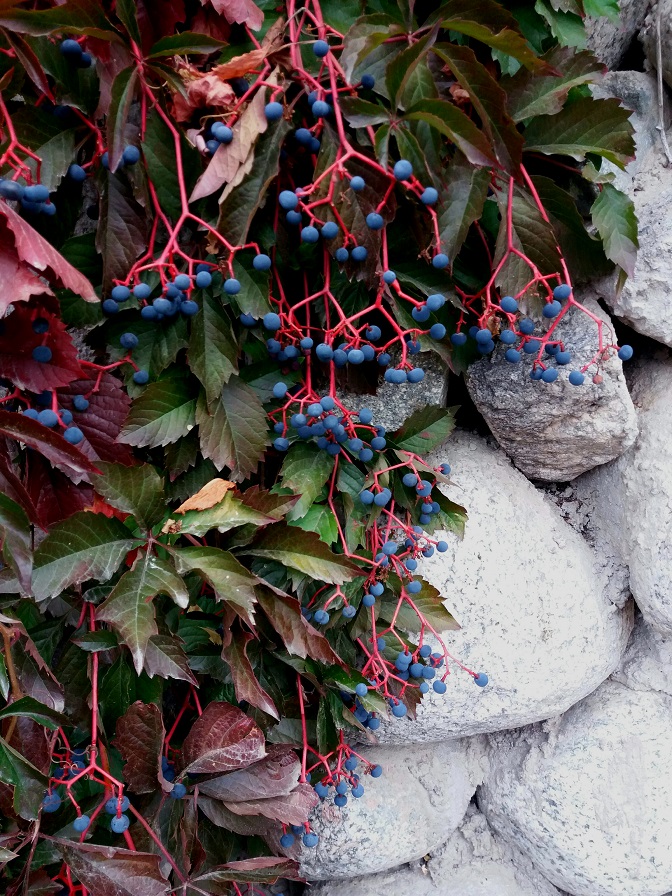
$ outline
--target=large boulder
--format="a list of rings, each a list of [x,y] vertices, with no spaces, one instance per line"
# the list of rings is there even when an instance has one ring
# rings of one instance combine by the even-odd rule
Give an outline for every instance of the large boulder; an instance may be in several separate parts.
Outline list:
[[[517,466],[531,479],[546,481],[569,481],[586,471],[617,457],[633,443],[637,433],[634,409],[628,393],[620,360],[614,355],[600,366],[601,382],[595,385],[590,374],[581,387],[571,385],[564,370],[553,384],[530,380],[532,356],[524,355],[521,364],[511,364],[504,359],[504,346],[488,357],[472,364],[467,371],[466,380],[468,391],[496,439]],[[573,355],[569,370],[590,363],[598,349],[598,328],[594,321],[575,307],[558,324],[555,334]],[[603,320],[604,341],[608,344],[614,341],[609,319],[595,303],[588,303],[589,310]]]
[[[380,874],[344,881],[319,884],[311,890],[316,896],[412,896],[442,896],[453,893],[457,896],[559,896],[559,891],[541,876],[526,856],[493,834],[484,817],[475,807],[470,807],[462,824],[446,843],[431,854],[426,861],[410,865],[384,875]]]
[[[366,792],[360,799],[350,798],[346,808],[337,808],[330,796],[317,807],[310,819],[312,829],[320,836],[317,848],[295,847],[284,851],[301,862],[301,872],[309,880],[340,879],[381,872],[418,859],[441,844],[459,825],[484,774],[484,740],[478,738],[420,747],[380,747],[365,750],[367,761],[383,766],[383,775],[376,779],[366,776],[361,780]]]
[[[575,483],[576,492],[589,510],[590,522],[599,535],[617,546],[630,571],[630,588],[637,604],[649,622],[664,632],[672,632],[672,416],[670,412],[670,395],[672,391],[672,361],[667,353],[661,353],[657,359],[644,360],[632,370],[632,395],[637,409],[640,434],[636,444],[618,460],[586,475]]]
[[[620,0],[618,20],[614,21],[603,16],[597,17],[587,17],[586,26],[588,47],[610,68],[616,67],[626,52],[644,22],[647,12],[650,7],[650,0]]]
[[[672,635],[662,633],[648,624],[642,615],[638,614],[631,638],[619,668],[611,677],[634,690],[656,691],[672,697]]]
[[[490,737],[491,770],[479,795],[479,805],[496,832],[522,850],[547,879],[575,896],[665,896],[672,888],[672,757],[669,747],[672,736],[672,698],[668,693],[643,689],[652,652],[652,638],[643,623],[638,624],[619,681],[611,679],[561,717],[514,732],[500,733]],[[669,647],[665,649],[669,672]],[[628,686],[634,681],[638,689]]]
[[[504,454],[478,437],[458,431],[433,457],[430,463],[450,462],[454,484],[447,493],[467,508],[469,516],[463,541],[451,534],[443,534],[449,550],[421,563],[420,571],[442,594],[462,629],[443,635],[451,654],[474,671],[485,670],[491,681],[483,690],[475,686],[471,677],[453,665],[446,694],[428,693],[422,700],[416,721],[395,718],[378,730],[381,741],[399,743],[434,741],[525,725],[561,713],[597,687],[618,665],[632,626],[631,603],[620,609],[609,600],[612,595],[622,604],[621,588],[581,536],[563,520],[555,506],[514,468]]]

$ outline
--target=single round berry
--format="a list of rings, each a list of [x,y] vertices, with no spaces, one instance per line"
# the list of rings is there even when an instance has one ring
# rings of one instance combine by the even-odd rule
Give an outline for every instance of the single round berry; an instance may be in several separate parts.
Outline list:
[[[381,215],[375,212],[372,212],[366,215],[366,222],[368,228],[375,231],[382,229],[384,225],[384,221]]]
[[[514,349],[510,348],[505,352],[504,356],[507,362],[514,363],[519,363],[522,357],[521,352]]]
[[[275,449],[281,452],[286,452],[289,448],[289,443],[288,439],[280,437],[274,440],[273,445]]]
[[[507,313],[514,314],[518,311],[518,304],[516,300],[511,296],[506,296],[502,298],[500,305],[501,309]]]
[[[132,333],[128,332],[123,334],[120,338],[120,345],[127,350],[131,350],[137,347],[139,341],[137,336]]]
[[[32,352],[32,358],[36,361],[42,363],[48,363],[52,358],[52,353],[51,349],[47,346],[41,345],[34,348]]]
[[[89,406],[89,402],[83,395],[79,394],[73,398],[73,405],[74,409],[81,412],[86,411]]]
[[[342,608],[342,613],[343,617],[348,619],[353,618],[356,614],[356,607],[349,605]]]
[[[77,183],[83,182],[86,178],[86,170],[77,164],[74,163],[69,166],[67,173],[67,176],[73,181]]]
[[[121,814],[123,815],[112,817],[110,821],[110,828],[113,833],[121,834],[128,830],[130,823],[128,816]]]
[[[440,680],[434,681],[432,686],[434,691],[439,694],[443,694],[446,693],[447,687],[444,681]]]
[[[125,165],[134,165],[139,161],[140,157],[140,151],[138,147],[134,145],[130,145],[125,148],[122,154],[122,159]]]
[[[331,113],[331,109],[330,105],[326,102],[322,100],[318,100],[313,104],[312,109],[313,115],[317,118],[322,118],[326,117]]]
[[[360,492],[359,498],[363,505],[370,505],[374,503],[374,494],[370,490],[366,489]]]
[[[339,228],[336,222],[328,221],[322,226],[321,230],[321,234],[324,239],[329,240],[333,239],[337,236],[339,232]]]
[[[281,320],[278,314],[273,312],[268,312],[270,313],[265,314],[262,320],[263,325],[266,330],[272,331],[276,331],[280,328],[281,324]]]
[[[27,408],[22,412],[24,417],[29,419],[38,420],[39,414],[37,410],[31,408]]]
[[[422,582],[415,580],[410,582],[406,585],[406,589],[409,593],[413,594],[421,592],[422,587]]]
[[[91,821],[89,816],[85,814],[77,817],[73,822],[73,827],[76,832],[81,833],[85,831],[89,826]]]
[[[299,200],[295,193],[293,191],[285,190],[280,193],[278,199],[279,204],[284,210],[289,211],[293,210],[298,206]]]
[[[236,295],[240,292],[241,288],[241,284],[236,278],[230,278],[224,281],[224,290],[227,295]]]
[[[295,133],[295,138],[299,144],[304,146],[308,146],[312,140],[312,136],[311,131],[306,128],[298,128]]]
[[[582,385],[585,380],[585,375],[578,370],[574,370],[570,372],[569,377],[568,377],[570,384],[578,386]]]
[[[273,101],[266,104],[264,111],[265,116],[268,121],[273,122],[280,120],[283,114],[283,106],[278,102]]]
[[[479,672],[474,678],[474,682],[477,686],[481,687],[485,687],[488,683],[489,680],[487,674],[483,672]]]
[[[134,286],[133,290],[133,294],[136,298],[140,300],[144,300],[148,299],[152,292],[151,287],[147,284],[140,282]]]
[[[75,426],[70,426],[63,433],[65,440],[74,445],[79,444],[83,440],[84,436],[82,430]]]
[[[431,312],[435,312],[439,310],[445,304],[446,298],[441,294],[437,293],[429,296],[426,301],[427,306]]]
[[[567,299],[571,296],[572,290],[571,286],[565,284],[561,284],[553,289],[553,298],[559,301],[563,301]]]
[[[557,351],[555,354],[556,363],[562,366],[569,364],[571,360],[571,353],[568,351]]]
[[[278,399],[282,398],[286,395],[288,387],[284,382],[277,382],[273,387],[273,396]]]
[[[525,335],[530,335],[534,332],[535,326],[534,321],[528,318],[525,318],[519,322],[519,328],[521,333]]]
[[[73,39],[64,39],[60,45],[60,50],[61,54],[74,60],[81,58],[83,52],[79,43]]]
[[[119,312],[119,307],[117,303],[112,299],[107,299],[103,301],[102,308],[103,312],[109,315],[113,315]]]
[[[453,333],[450,338],[451,343],[456,346],[462,346],[466,344],[467,340],[467,334],[460,332],[458,333]]]
[[[221,122],[217,122],[211,126],[211,132],[213,136],[218,143],[227,145],[232,142],[234,135],[233,130],[228,126]]]
[[[424,322],[428,320],[430,316],[430,311],[426,304],[421,304],[423,305],[413,307],[411,311],[411,315],[416,322]]]
[[[54,792],[50,792],[45,795],[42,801],[42,810],[46,813],[52,813],[57,811],[61,805],[61,799],[58,793]]]
[[[283,834],[279,841],[282,848],[287,849],[291,848],[294,845],[295,839],[294,835],[288,832]]]
[[[546,304],[545,304],[542,310],[542,313],[545,318],[550,319],[555,318],[559,314],[562,309],[562,306],[559,301],[555,300],[551,302]]]
[[[313,43],[313,51],[316,57],[320,58],[324,58],[329,52],[329,44],[324,40],[318,40]]]
[[[55,427],[58,423],[58,416],[52,409],[44,409],[38,413],[37,419],[39,423],[49,428]]]
[[[618,351],[618,356],[620,360],[625,361],[630,360],[633,356],[634,352],[633,348],[629,345],[622,345]]]
[[[368,251],[366,247],[362,246],[357,246],[352,249],[351,254],[352,260],[356,262],[361,262],[365,261],[368,255]]]
[[[443,253],[439,253],[432,258],[432,264],[435,269],[443,269],[447,267],[449,263],[449,259],[447,255]]]
[[[412,176],[413,172],[412,164],[407,160],[403,159],[395,163],[393,170],[393,173],[396,179],[402,181],[407,180]]]
[[[543,372],[541,378],[543,382],[550,383],[554,382],[558,377],[558,373],[557,369],[553,368],[546,368]]]
[[[170,792],[170,797],[176,800],[184,798],[187,792],[186,787],[183,783],[178,782],[173,785],[173,788]]]
[[[375,77],[370,74],[364,74],[361,78],[361,85],[364,89],[371,90],[375,85]]]
[[[362,191],[365,187],[365,183],[364,179],[360,176],[356,175],[350,179],[350,186],[353,191],[358,192]]]
[[[182,302],[179,309],[181,313],[185,316],[189,317],[194,315],[199,312],[199,307],[197,303],[191,300],[187,300]]]
[[[0,183],[0,196],[13,201],[19,200],[22,198],[24,191],[24,187],[16,182],[7,180],[2,180]]]
[[[302,228],[300,236],[303,242],[312,243],[316,243],[319,238],[319,232],[316,227],[310,225]]]
[[[404,703],[391,701],[391,707],[392,715],[398,718],[403,718],[407,713],[407,708]]]
[[[366,696],[368,693],[368,689],[365,683],[358,683],[355,688],[355,692],[357,696],[362,697]],[[355,765],[356,768],[356,762]]]
[[[174,286],[178,288],[179,290],[184,291],[189,289],[191,285],[191,277],[184,273],[177,275],[174,280]]]
[[[433,187],[427,187],[423,192],[420,197],[420,201],[424,204],[430,206],[434,205],[438,200],[439,195],[437,190]]]
[[[440,323],[436,323],[431,326],[429,333],[430,337],[435,340],[440,340],[444,338],[446,334],[446,329],[444,325]]]
[[[524,343],[523,348],[524,353],[529,354],[535,354],[540,350],[541,346],[541,342],[536,339],[530,339]]]
[[[384,282],[388,285],[390,285],[395,282],[397,278],[395,272],[391,270],[386,270],[382,276]]]
[[[314,614],[314,621],[318,624],[327,624],[329,621],[329,615],[325,610],[319,609]]]
[[[303,833],[302,841],[304,845],[308,848],[315,848],[319,842],[319,838],[317,834],[313,832]]]
[[[499,337],[500,341],[506,345],[514,345],[518,341],[518,337],[515,332],[509,329],[505,329],[500,332]]]
[[[363,606],[367,607],[367,608],[371,607],[375,604],[376,600],[375,596],[369,593],[363,594],[362,602]]]
[[[149,375],[148,371],[144,370],[137,370],[133,375],[133,382],[139,385],[143,385],[149,382]]]

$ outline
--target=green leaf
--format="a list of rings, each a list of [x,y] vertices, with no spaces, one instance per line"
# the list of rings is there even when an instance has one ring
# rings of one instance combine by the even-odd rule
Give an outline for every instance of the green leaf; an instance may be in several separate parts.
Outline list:
[[[218,40],[206,34],[186,31],[181,33],[165,36],[158,41],[150,48],[147,58],[171,57],[177,55],[200,54],[210,54],[225,46],[226,42]]]
[[[521,33],[516,19],[502,6],[493,0],[450,0],[431,16],[431,21],[441,21],[442,27],[475,39],[520,61],[524,66],[533,70],[541,70],[546,68],[546,64],[538,58],[532,48]]]
[[[176,514],[170,526],[171,533],[191,534],[200,537],[215,529],[223,533],[239,526],[250,524],[256,526],[263,526],[275,522],[277,518],[255,509],[242,501],[240,497],[235,496],[228,490],[221,501],[209,508],[202,510],[189,510],[182,514]]]
[[[420,101],[410,108],[404,118],[408,121],[423,121],[448,138],[469,160],[474,166],[489,167],[496,164],[492,148],[486,137],[468,117],[468,116],[449,102],[439,99],[433,100]]]
[[[426,54],[436,39],[439,26],[435,26],[429,33],[407,47],[388,63],[386,74],[386,85],[393,107],[397,109],[402,109],[406,108],[404,101],[405,88],[417,69],[422,64],[426,65]]]
[[[0,736],[0,781],[14,788],[13,802],[15,810],[20,817],[29,821],[37,819],[43,795],[48,783],[47,777],[4,740]]]
[[[35,150],[41,161],[39,182],[43,184],[52,192],[56,190],[72,162],[75,152],[75,129],[69,129],[59,133]],[[34,160],[28,160],[30,169],[37,175],[37,167]]]
[[[179,370],[173,372],[160,381],[149,384],[141,395],[134,401],[121,433],[118,438],[120,442],[140,447],[154,447],[163,446],[176,441],[187,434],[195,422],[196,403],[183,372]]]
[[[638,223],[633,200],[610,184],[604,184],[591,209],[592,220],[602,240],[607,257],[622,268],[628,276],[633,277],[637,257],[638,241]]]
[[[349,82],[355,81],[354,75],[356,70],[368,57],[373,52],[391,37],[401,34],[404,30],[401,24],[385,14],[374,14],[366,16],[361,16],[353,23],[345,35],[339,61]]]
[[[477,59],[473,51],[468,47],[451,44],[433,46],[433,52],[448,65],[452,74],[468,93],[472,104],[481,119],[481,124],[489,139],[500,166],[509,174],[516,174],[519,169],[522,158],[523,137],[517,129],[507,110],[506,95],[500,86]]]
[[[118,647],[118,639],[115,633],[108,630],[101,629],[93,632],[88,632],[80,636],[72,638],[72,641],[84,651],[94,653]]]
[[[220,301],[204,292],[200,313],[193,318],[188,353],[190,368],[202,383],[205,390],[207,403],[211,404],[222,393],[222,388],[237,371],[237,363],[239,348],[232,330],[230,319]]]
[[[172,678],[185,681],[196,686],[197,682],[189,667],[189,660],[182,647],[182,642],[178,639],[170,636],[154,635],[148,642],[145,655],[144,669],[149,677],[158,676],[162,678]]]
[[[70,34],[86,34],[110,41],[119,41],[120,37],[105,16],[103,7],[95,0],[68,0],[64,4],[47,10],[35,11],[5,8],[0,11],[0,26],[16,32],[37,35],[49,34],[55,31],[65,31]],[[8,4],[2,3],[4,8]]]
[[[107,171],[101,175],[102,185],[100,215],[96,238],[96,246],[103,260],[104,270],[103,287],[106,292],[110,290],[115,279],[123,280],[127,275],[130,268],[147,246],[146,237],[148,217],[146,212],[134,198],[126,179]]]
[[[580,49],[585,49],[587,40],[585,26],[582,17],[574,13],[556,9],[546,0],[537,0],[534,7],[535,11],[544,18],[548,25],[554,38],[561,44],[565,46]]]
[[[138,25],[136,13],[137,8],[135,0],[117,0],[115,10],[118,17],[126,29],[129,36],[135,43],[138,47],[142,47],[142,39]]]
[[[561,111],[572,88],[596,79],[597,75],[604,71],[604,66],[590,52],[584,51],[578,52],[572,48],[557,46],[547,52],[542,58],[552,67],[559,72],[559,75],[546,75],[521,69],[512,77],[504,77],[500,83],[508,97],[508,109],[514,121],[519,122],[540,115],[553,115]]]
[[[461,153],[456,153],[452,163],[447,166],[445,186],[442,191],[439,212],[439,224],[441,245],[450,258],[455,258],[462,246],[473,223],[480,219],[487,195],[491,176],[487,169],[473,167]]]
[[[196,414],[203,455],[214,463],[219,471],[228,466],[230,478],[235,481],[243,480],[255,471],[269,441],[265,411],[254,390],[236,375],[224,386],[218,401],[209,407],[203,394],[199,398]]]
[[[241,312],[250,314],[258,319],[273,309],[269,300],[269,286],[270,278],[268,273],[254,270],[249,256],[237,255],[234,266],[235,275],[241,285],[241,291],[236,297],[236,304]]]
[[[614,23],[618,23],[619,19],[620,7],[619,0],[583,0],[583,7],[586,16],[590,16],[595,18],[602,17],[606,17]]]
[[[290,524],[307,531],[312,531],[317,533],[323,542],[331,546],[338,541],[338,531],[337,522],[334,514],[330,507],[326,505],[321,505],[313,504],[301,518],[290,522]]]
[[[293,527],[288,527],[282,524],[276,524],[264,530],[261,535],[250,548],[243,549],[243,553],[250,554],[257,558],[266,558],[279,561],[290,569],[309,576],[315,580],[333,584],[341,584],[362,574],[361,569],[353,564],[345,556],[334,554],[319,538],[315,533],[298,531]]]
[[[260,136],[256,144],[253,164],[250,172],[239,185],[230,191],[220,206],[220,213],[216,230],[225,235],[230,244],[239,245],[245,244],[252,219],[265,200],[267,191],[278,174],[280,154],[283,142],[290,129],[289,123],[283,118]]]
[[[152,110],[147,117],[147,126],[142,146],[143,154],[148,173],[156,192],[161,207],[166,214],[175,221],[180,216],[182,208],[178,175],[175,161],[176,149],[174,136],[156,111]],[[201,170],[201,163],[198,151],[180,134],[179,143],[182,160],[182,169],[187,197],[191,192]]]
[[[173,550],[173,554],[178,570],[183,574],[194,572],[198,573],[213,589],[216,599],[228,602],[235,608],[243,612],[245,618],[249,620],[253,619],[256,596],[254,586],[260,581],[251,573],[229,552],[214,548],[187,547]]]
[[[64,521],[55,525],[34,554],[33,593],[38,600],[56,596],[71,585],[92,578],[104,583],[112,576],[127,553],[142,543],[130,535],[129,530],[117,519],[83,511],[74,514]]]
[[[8,699],[10,691],[10,684],[4,654],[0,653],[0,694],[5,701]]]
[[[530,194],[516,187],[513,197],[512,209],[511,244],[526,256],[544,274],[558,273],[561,269],[561,261],[556,238],[550,223],[544,219],[540,211]],[[497,284],[506,294],[517,295],[532,279],[531,267],[518,255],[509,253],[497,277]],[[498,265],[507,251],[507,218],[508,196],[504,191],[496,192],[501,214],[501,221],[495,252],[494,265]]]
[[[64,716],[29,696],[24,696],[5,707],[0,710],[0,719],[11,717],[25,717],[31,719],[40,725],[54,731],[63,725],[68,724],[67,720]]]
[[[302,880],[297,861],[283,857],[271,857],[262,856],[254,858],[229,862],[191,880],[199,893],[205,892],[214,896],[227,896],[231,891],[231,882],[247,883],[251,887],[251,883],[268,884],[274,884],[279,879]]]
[[[390,115],[389,110],[382,106],[356,97],[344,97],[340,102],[341,107],[344,115],[349,124],[355,128],[361,128],[384,123],[390,121]]]
[[[634,129],[629,120],[631,112],[623,107],[618,98],[600,99],[581,97],[555,115],[535,118],[525,130],[525,151],[564,155],[580,160],[590,153],[602,156],[622,169],[635,156],[635,146],[633,138]]]
[[[2,554],[5,561],[14,571],[21,586],[28,594],[30,590],[32,566],[32,542],[30,521],[21,506],[4,495],[0,493],[0,533],[2,544]]]
[[[393,617],[399,630],[417,634],[425,625],[429,625],[439,633],[457,630],[461,628],[444,605],[444,598],[435,587],[418,576],[414,576],[417,580],[422,582],[422,589],[419,593],[410,595],[399,603],[397,600],[381,599],[380,618],[385,621],[391,622]]]
[[[237,700],[246,702],[279,721],[280,715],[273,701],[269,695],[261,686],[255,675],[247,653],[249,642],[255,640],[255,636],[249,632],[245,633],[237,631],[232,637],[229,643],[222,648],[222,658],[227,662],[229,666]]]
[[[433,515],[433,520],[438,524],[437,528],[441,528],[454,533],[458,537],[462,540],[468,516],[464,507],[448,499],[441,491],[437,490],[434,497],[441,509],[439,514]]]
[[[160,521],[166,514],[162,480],[154,467],[148,464],[132,467],[106,462],[99,462],[101,475],[93,477],[93,483],[96,490],[107,502],[120,511],[132,514],[139,525],[144,528],[150,528]]]
[[[600,240],[590,235],[586,229],[584,221],[577,208],[574,198],[566,191],[557,186],[550,178],[535,176],[533,182],[553,227],[564,257],[575,278],[585,280],[608,273],[610,267],[605,256]]]
[[[147,643],[152,636],[158,634],[152,600],[160,594],[166,594],[181,608],[186,609],[189,603],[189,597],[186,587],[172,565],[146,553],[138,557],[132,569],[124,573],[110,595],[96,610],[98,620],[108,623],[118,634],[122,642],[129,647],[137,674],[142,671]]]
[[[117,74],[112,84],[110,105],[107,117],[107,143],[109,155],[109,171],[115,171],[121,159],[121,156],[126,145],[126,126],[130,109],[138,82],[138,75],[136,65],[131,65]]]
[[[109,330],[112,347],[111,355],[114,360],[118,360],[126,355],[127,351],[119,346],[119,336],[125,332],[132,332],[138,339],[138,344],[133,351],[133,358],[138,367],[147,371],[152,379],[157,377],[175,361],[180,351],[188,346],[186,320],[181,316],[177,319],[173,319],[169,322],[164,321],[160,327],[154,322],[138,319],[131,322],[114,322]],[[127,376],[130,384],[133,370],[129,368]]]
[[[290,489],[296,494],[300,496],[298,501],[286,516],[288,520],[299,520],[305,515],[314,501],[320,494],[334,467],[334,458],[315,446],[300,442],[292,446],[285,459],[280,473],[283,487]]]
[[[443,444],[455,427],[454,409],[448,409],[437,406],[425,406],[413,412],[407,419],[399,430],[394,433],[393,438],[398,448],[413,453],[422,455],[428,453]]]

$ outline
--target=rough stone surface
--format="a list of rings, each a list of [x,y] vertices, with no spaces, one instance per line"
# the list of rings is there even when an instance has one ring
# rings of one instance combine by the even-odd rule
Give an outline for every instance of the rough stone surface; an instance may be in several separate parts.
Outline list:
[[[611,680],[559,718],[521,730],[491,736],[491,771],[479,795],[479,804],[495,831],[523,850],[547,879],[575,896],[663,896],[672,889],[672,762],[669,746],[672,735],[672,696],[633,689]]]
[[[373,411],[373,421],[375,425],[381,425],[391,432],[398,428],[414,411],[427,405],[445,406],[447,393],[447,371],[445,366],[434,352],[416,354],[413,360],[416,367],[422,368],[425,372],[425,377],[420,383],[395,385],[382,380],[375,395],[371,395],[339,390],[338,397],[349,409],[356,410],[366,407]]]
[[[631,638],[619,669],[611,677],[633,690],[657,691],[672,697],[672,635],[661,633],[646,622],[643,616],[637,615]]]
[[[632,369],[632,396],[637,408],[640,434],[636,444],[618,460],[583,477],[576,484],[577,492],[589,508],[591,523],[603,539],[610,540],[617,548],[629,568],[631,591],[640,609],[649,622],[664,632],[672,632],[672,455],[669,448],[672,443],[672,415],[670,411],[670,396],[672,392],[672,361],[667,353],[660,352],[660,358],[643,361]]]
[[[567,379],[569,371],[590,362],[597,350],[598,336],[596,323],[575,307],[560,322],[554,332],[572,354],[572,361],[553,384],[530,380],[532,356],[524,355],[521,364],[511,364],[504,359],[504,346],[498,347],[492,355],[470,366],[466,375],[466,384],[472,398],[497,440],[514,462],[529,478],[546,481],[570,481],[585,471],[616,458],[633,443],[637,433],[635,414],[627,389],[620,360],[613,355],[599,370],[604,380],[596,386],[588,375],[582,387],[572,386]],[[614,341],[608,317],[595,303],[588,303],[589,310],[604,321],[603,331],[606,344]]]
[[[343,809],[336,808],[331,797],[320,804],[310,818],[311,826],[320,838],[317,848],[294,847],[284,852],[300,860],[302,874],[309,880],[341,879],[384,871],[420,858],[443,842],[459,825],[484,774],[484,739],[478,738],[419,748],[401,747],[397,748],[381,747],[364,750],[367,760],[384,768],[383,775],[376,779],[367,776],[362,780],[366,791],[360,799],[351,798]]]
[[[619,63],[632,41],[636,36],[644,21],[650,5],[649,0],[620,0],[620,14],[617,22],[613,22],[604,17],[594,18],[589,17],[586,21],[586,26],[588,46],[608,67],[613,68]]]
[[[663,76],[668,85],[672,88],[672,0],[660,0],[651,7],[639,35],[649,63],[653,69],[657,71],[657,31],[656,22],[658,11],[661,6],[661,47],[662,69]]]
[[[502,451],[488,446],[481,438],[457,431],[432,459],[432,464],[449,461],[455,486],[446,490],[451,499],[465,505],[470,513],[463,541],[451,534],[442,535],[449,544],[448,551],[422,563],[422,574],[446,596],[446,605],[462,627],[459,631],[445,633],[445,643],[452,654],[471,669],[486,671],[491,681],[485,689],[476,688],[471,677],[454,665],[446,695],[427,694],[419,707],[417,720],[394,719],[377,731],[382,742],[434,741],[525,725],[561,713],[597,687],[617,667],[633,624],[631,604],[621,611],[609,599],[612,594],[622,603],[622,581],[613,577],[583,539],[562,518],[555,507],[512,466]]]
[[[461,826],[444,845],[432,853],[427,861],[410,865],[389,874],[363,877],[348,881],[322,884],[311,890],[318,896],[412,896],[443,896],[448,893],[457,896],[559,896],[559,891],[541,876],[532,865],[528,858],[493,834],[484,817],[474,806],[470,808]]]

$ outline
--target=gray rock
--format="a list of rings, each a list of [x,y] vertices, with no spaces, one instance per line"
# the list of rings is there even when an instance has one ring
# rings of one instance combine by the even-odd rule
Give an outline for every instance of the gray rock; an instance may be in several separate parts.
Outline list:
[[[458,431],[429,461],[433,466],[448,460],[454,486],[445,491],[451,499],[465,505],[469,514],[464,539],[445,533],[448,550],[422,562],[421,572],[446,598],[445,604],[460,624],[461,630],[444,633],[445,644],[455,658],[473,670],[487,672],[491,681],[485,689],[476,688],[471,677],[453,664],[446,695],[427,694],[420,705],[417,720],[393,719],[378,730],[381,741],[399,743],[433,741],[525,725],[561,713],[593,690],[618,666],[632,626],[632,604],[621,610],[609,601],[614,589],[620,603],[622,587],[579,534],[562,519],[555,506],[514,469],[503,452],[488,446],[482,439]]]
[[[620,61],[632,41],[636,36],[644,21],[650,5],[650,0],[620,0],[620,14],[617,22],[613,22],[604,17],[595,18],[587,17],[586,26],[588,47],[610,68],[614,68]]]
[[[661,352],[658,359],[644,361],[632,368],[632,396],[637,409],[640,434],[636,444],[617,461],[588,474],[575,483],[577,493],[589,508],[591,523],[601,538],[612,542],[629,568],[631,592],[648,622],[663,632],[672,633],[672,416],[670,412],[670,395],[672,391],[672,361],[667,353]]]
[[[626,386],[621,363],[614,354],[600,365],[601,384],[593,384],[591,375],[596,369],[589,371],[583,387],[572,386],[567,379],[569,371],[589,363],[598,350],[598,329],[596,323],[576,307],[560,320],[554,333],[572,354],[572,361],[553,384],[530,380],[532,356],[524,355],[521,364],[511,364],[504,359],[504,346],[498,347],[492,355],[470,366],[465,377],[468,391],[495,437],[516,465],[529,478],[546,481],[567,481],[620,455],[633,443],[637,432],[634,410]],[[603,321],[604,344],[614,343],[609,319],[597,304],[587,303],[587,309]]]
[[[637,615],[631,638],[619,668],[611,677],[634,690],[656,691],[672,697],[672,635],[659,632],[647,623],[642,615]]]
[[[414,356],[414,365],[425,370],[425,377],[420,383],[414,384],[406,383],[397,385],[381,381],[375,396],[338,389],[338,398],[351,410],[369,408],[373,413],[373,423],[384,427],[391,432],[399,428],[414,411],[427,405],[446,406],[448,372],[445,365],[434,352],[424,352]]]
[[[662,5],[661,16],[661,53],[663,77],[668,85],[672,87],[672,4],[671,0],[659,0],[650,7],[640,34],[640,38],[649,63],[654,70],[658,69],[657,52],[657,25],[656,21],[659,8]]]
[[[672,735],[672,697],[659,693],[633,690],[611,679],[560,718],[516,732],[501,733],[490,737],[492,769],[479,795],[479,806],[496,832],[522,850],[547,879],[575,896],[662,896],[672,889],[672,762],[669,745]]]
[[[374,875],[343,882],[331,882],[319,885],[311,890],[318,896],[426,896],[441,896],[454,893],[458,896],[558,896],[559,891],[544,879],[532,865],[528,858],[493,834],[484,817],[475,807],[470,807],[462,824],[446,843],[430,855],[427,861],[411,865],[385,875]]]
[[[319,805],[310,818],[311,827],[321,837],[316,848],[309,849],[301,845],[283,851],[301,861],[301,872],[309,880],[342,879],[384,871],[420,858],[443,842],[457,828],[484,773],[483,758],[483,739],[464,740],[422,747],[376,748],[365,751],[366,759],[383,767],[383,775],[375,780],[368,775],[362,779],[365,791],[361,799],[350,798],[346,807],[339,809],[330,797]]]

